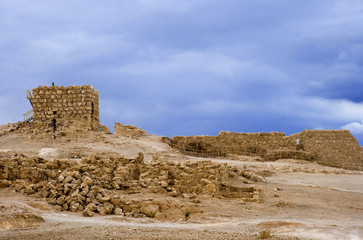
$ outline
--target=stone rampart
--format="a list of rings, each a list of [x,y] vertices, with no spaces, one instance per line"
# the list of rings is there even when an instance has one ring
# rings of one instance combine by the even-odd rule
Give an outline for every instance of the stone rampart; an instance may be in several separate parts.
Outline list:
[[[40,127],[45,125],[54,124],[54,122],[59,125],[73,124],[79,127],[88,127],[96,130],[100,122],[99,115],[99,91],[94,90],[93,86],[88,86],[84,85],[82,86],[71,86],[67,87],[61,86],[41,86],[33,89],[33,95],[32,100],[34,125]]]
[[[300,159],[309,161],[313,160],[325,165],[355,170],[363,170],[363,148],[360,148],[358,142],[348,130],[304,130],[303,132],[291,135],[287,137],[284,133],[273,132],[269,133],[244,133],[220,132],[218,136],[192,136],[188,137],[180,136],[176,136],[173,138],[166,138],[165,141],[171,146],[188,155],[203,157],[222,157],[231,154],[254,156],[258,156],[263,158],[268,161],[286,158]],[[300,144],[295,143],[297,138],[300,140]]]

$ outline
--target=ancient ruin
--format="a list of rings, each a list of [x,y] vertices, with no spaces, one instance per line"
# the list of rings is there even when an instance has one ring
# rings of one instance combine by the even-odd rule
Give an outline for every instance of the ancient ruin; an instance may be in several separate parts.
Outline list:
[[[40,86],[32,90],[32,94],[29,99],[33,108],[33,123],[34,127],[42,127],[51,125],[56,126],[75,126],[79,128],[85,128],[95,130],[100,126],[99,107],[99,91],[94,90],[93,86],[71,86],[67,87],[61,86]]]
[[[114,135],[116,136],[120,136],[137,137],[146,136],[147,134],[148,133],[140,128],[130,125],[125,125],[121,123],[115,123],[114,128]]]
[[[246,133],[220,132],[218,136],[193,136],[189,137],[179,136],[164,139],[169,145],[188,155],[206,157],[224,157],[230,154],[253,156],[258,156],[267,161],[291,158],[318,162],[318,163],[330,166],[356,170],[363,170],[363,148],[359,146],[358,142],[348,130],[306,130],[286,137],[284,133],[275,132],[267,133]],[[295,142],[298,138],[299,143]]]
[[[182,239],[205,239],[206,234],[223,239],[299,239],[294,232],[305,233],[319,225],[321,231],[332,230],[346,232],[353,226],[354,230],[361,228],[360,224],[363,220],[362,210],[363,150],[350,132],[346,130],[307,130],[288,136],[280,132],[262,133],[237,133],[221,131],[217,136],[176,136],[172,138],[155,136],[135,126],[115,122],[113,135],[108,128],[100,123],[99,94],[92,86],[46,86],[33,89],[28,97],[33,107],[33,117],[26,117],[25,121],[0,126],[0,239],[37,239],[43,232],[56,232],[59,225],[68,230],[61,232],[66,239],[85,234],[89,238],[99,238],[99,231],[94,229],[94,222],[100,222],[100,229],[110,229],[110,222],[116,229],[102,236],[117,238],[120,227],[125,227],[127,231],[136,232],[123,223],[129,222],[138,229],[144,229],[145,224],[151,224],[151,232],[169,222],[178,229],[184,234],[191,229]],[[93,217],[95,221],[85,221],[86,217]],[[76,233],[68,233],[69,229],[76,229]],[[127,234],[139,240],[138,235]]]

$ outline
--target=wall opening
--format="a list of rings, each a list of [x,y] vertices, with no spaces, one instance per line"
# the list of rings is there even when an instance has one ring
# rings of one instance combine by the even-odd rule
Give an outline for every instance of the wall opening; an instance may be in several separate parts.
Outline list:
[[[92,101],[91,106],[92,106],[91,111],[91,119],[95,118],[94,117],[94,104]]]

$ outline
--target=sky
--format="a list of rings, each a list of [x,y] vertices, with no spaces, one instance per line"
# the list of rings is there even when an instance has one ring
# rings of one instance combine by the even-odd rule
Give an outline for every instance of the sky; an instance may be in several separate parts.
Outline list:
[[[221,130],[239,132],[284,132],[288,135],[307,129],[349,129],[363,146],[363,0],[306,0],[302,1],[280,0],[132,0],[80,0],[76,1],[62,0],[0,0],[0,125],[23,120],[23,114],[32,108],[26,97],[26,90],[46,85],[93,85],[95,89],[100,91],[100,114],[101,122],[112,129],[115,122],[135,125],[153,134],[165,136],[184,135],[217,135]]]

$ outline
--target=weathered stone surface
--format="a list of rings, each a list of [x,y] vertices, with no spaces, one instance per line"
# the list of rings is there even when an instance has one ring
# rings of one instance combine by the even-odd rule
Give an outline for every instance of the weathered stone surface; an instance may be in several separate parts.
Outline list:
[[[119,123],[115,123],[114,128],[114,135],[116,136],[120,136],[135,137],[146,136],[147,134],[147,132],[137,127],[130,125],[126,125]]]
[[[219,164],[209,161],[187,162],[170,162],[166,160],[156,159],[149,163],[143,162],[143,154],[138,154],[138,160],[125,158],[121,156],[101,159],[100,156],[91,155],[76,161],[57,160],[53,161],[28,159],[27,157],[21,158],[11,161],[1,161],[0,166],[3,172],[1,181],[6,181],[13,186],[16,191],[45,198],[58,209],[63,211],[82,212],[85,216],[90,216],[97,211],[102,215],[115,213],[116,209],[118,214],[137,217],[144,216],[173,221],[178,221],[201,211],[195,205],[181,204],[165,201],[148,200],[138,201],[128,199],[108,191],[135,192],[141,191],[161,193],[186,200],[190,200],[201,194],[206,194],[215,197],[236,197],[259,202],[259,193],[251,184],[245,187],[228,185],[228,181],[232,175],[234,179],[240,178],[240,182],[250,182],[262,180],[246,170],[239,170],[234,167],[230,167],[225,164]],[[49,175],[43,174],[44,168],[37,168],[38,164],[49,166],[47,170],[53,170],[56,174],[54,178]]]
[[[114,214],[117,215],[124,215],[123,210],[122,209],[117,207],[117,208],[114,209]]]
[[[86,208],[87,209],[92,210],[90,211],[95,211],[97,208],[96,204],[92,203],[91,203],[87,205]]]
[[[91,209],[87,208],[82,212],[83,217],[84,216],[87,217],[91,217],[95,214],[94,213]]]
[[[106,202],[106,203],[98,205],[97,207],[97,211],[102,215],[111,214],[114,208],[114,206],[110,203]]]
[[[363,170],[363,148],[359,146],[358,142],[348,130],[306,130],[286,137],[284,133],[275,132],[267,133],[245,133],[221,132],[216,136],[190,136],[192,137],[176,136],[173,138],[164,138],[164,141],[174,148],[187,155],[205,157],[218,157],[230,155],[243,155],[260,157],[266,161],[272,161],[280,159],[287,159],[291,158],[317,162],[325,165],[355,170]]]
[[[141,211],[141,212],[145,214],[146,216],[151,217],[153,218],[155,215],[159,210],[160,209],[158,205],[154,205],[150,204],[152,205],[148,205],[142,208]]]
[[[109,132],[108,128],[100,124],[99,117],[99,92],[94,90],[93,86],[85,86],[72,86],[59,88],[58,86],[41,86],[33,89],[33,112],[34,126],[40,129],[49,128],[69,127],[71,125],[78,128],[86,128],[96,130],[100,127],[102,131]]]
[[[34,214],[28,213],[13,213],[15,214],[8,215],[4,215],[0,214],[0,229],[5,230],[15,229],[19,228],[36,227],[38,226],[45,221],[42,217]]]
[[[88,186],[92,186],[93,182],[93,180],[88,176],[84,176],[82,180],[82,185],[86,187]]]

